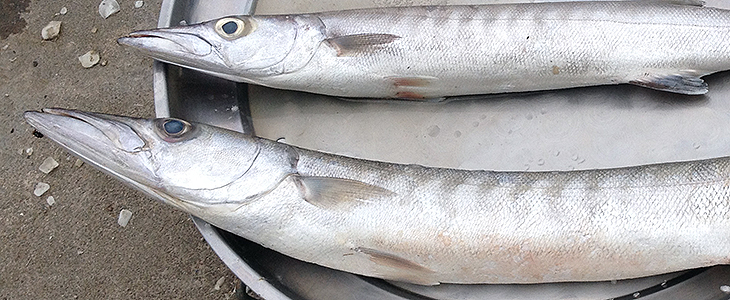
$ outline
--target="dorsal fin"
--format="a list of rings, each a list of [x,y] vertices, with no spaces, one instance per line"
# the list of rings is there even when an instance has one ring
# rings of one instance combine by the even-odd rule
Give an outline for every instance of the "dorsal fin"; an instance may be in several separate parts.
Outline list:
[[[332,177],[304,176],[295,176],[295,182],[300,190],[300,194],[304,200],[318,207],[325,209],[348,209],[356,205],[372,203],[392,196],[396,194],[384,188],[359,181],[348,179]]]
[[[334,37],[324,40],[337,50],[337,56],[348,56],[359,53],[367,53],[378,49],[380,46],[391,43],[400,38],[400,36],[389,34],[362,33],[364,34],[354,34]]]

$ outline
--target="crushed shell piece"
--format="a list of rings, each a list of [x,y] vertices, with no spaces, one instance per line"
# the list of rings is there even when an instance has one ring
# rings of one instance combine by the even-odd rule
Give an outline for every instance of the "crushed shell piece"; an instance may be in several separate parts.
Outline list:
[[[118,219],[118,225],[123,226],[121,227],[126,227],[130,220],[132,216],[132,212],[126,209],[122,209],[120,212]]]
[[[55,203],[55,198],[53,196],[49,196],[46,200],[46,201],[49,206],[53,206]]]
[[[59,164],[56,160],[51,157],[47,157],[42,163],[39,167],[40,171],[46,174],[48,174],[57,167],[59,166]]]
[[[33,192],[34,195],[39,197],[49,190],[50,189],[50,185],[46,183],[40,182],[38,183],[37,183]]]
[[[78,58],[84,68],[90,68],[97,64],[99,62],[100,58],[100,57],[97,51],[92,50],[79,57]]]
[[[99,5],[99,14],[105,19],[109,17],[111,15],[119,11],[120,9],[119,3],[115,0],[102,0],[100,4]]]
[[[49,40],[54,38],[58,36],[60,32],[61,26],[62,21],[51,21],[41,30],[41,35],[44,40]]]

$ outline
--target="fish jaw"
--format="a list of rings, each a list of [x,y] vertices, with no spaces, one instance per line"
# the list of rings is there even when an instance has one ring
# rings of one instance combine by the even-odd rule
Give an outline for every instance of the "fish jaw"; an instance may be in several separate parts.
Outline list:
[[[177,32],[166,30],[159,30],[155,31],[138,31],[131,33],[126,37],[119,38],[118,42],[124,45],[134,47],[152,52],[180,52],[183,54],[188,54],[198,56],[206,56],[212,52],[212,45],[205,40],[192,33]]]
[[[205,31],[195,26],[166,28],[151,30],[145,30],[133,32],[128,35],[117,40],[119,44],[133,48],[155,59],[181,66],[187,66],[193,69],[200,70],[204,70],[214,75],[224,77],[230,67],[228,61],[218,53],[214,44],[214,40],[208,37],[204,37]]]
[[[159,183],[149,161],[149,149],[154,145],[140,129],[145,127],[149,120],[121,117],[54,108],[46,108],[41,112],[31,111],[24,112],[24,117],[29,124],[68,151],[100,170],[158,199],[164,198],[159,189]]]

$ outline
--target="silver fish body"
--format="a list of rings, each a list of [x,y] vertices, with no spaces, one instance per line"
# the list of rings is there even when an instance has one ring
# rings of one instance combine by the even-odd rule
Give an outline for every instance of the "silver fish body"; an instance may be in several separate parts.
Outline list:
[[[294,258],[353,273],[422,284],[455,283],[529,283],[612,280],[644,276],[730,262],[730,158],[600,170],[560,172],[499,172],[446,169],[368,161],[311,151],[218,128],[171,119],[146,120],[47,108],[44,113],[26,112],[27,121],[45,135],[102,170],[164,202],[236,234]]]
[[[119,39],[120,43],[137,48],[155,58],[233,80],[284,89],[297,90],[343,97],[370,98],[436,99],[449,96],[529,91],[624,83],[684,94],[705,94],[708,88],[701,76],[730,68],[730,11],[693,5],[682,5],[660,0],[656,1],[588,2],[382,8],[277,16],[232,16],[195,25],[136,32]]]

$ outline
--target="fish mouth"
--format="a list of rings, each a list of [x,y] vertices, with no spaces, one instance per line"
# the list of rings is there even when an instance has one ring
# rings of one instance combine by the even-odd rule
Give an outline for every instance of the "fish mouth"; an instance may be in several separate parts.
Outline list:
[[[92,113],[56,108],[47,108],[40,111],[28,111],[24,113],[25,120],[38,131],[87,163],[127,184],[159,198],[160,194],[157,188],[157,179],[152,169],[148,154],[149,142],[144,138],[143,123],[147,120]]]
[[[185,61],[185,55],[205,56],[213,53],[213,45],[197,34],[192,32],[184,32],[191,29],[184,27],[174,27],[151,30],[145,30],[133,32],[126,36],[116,40],[119,44],[131,47],[142,51],[157,59],[173,62]]]

